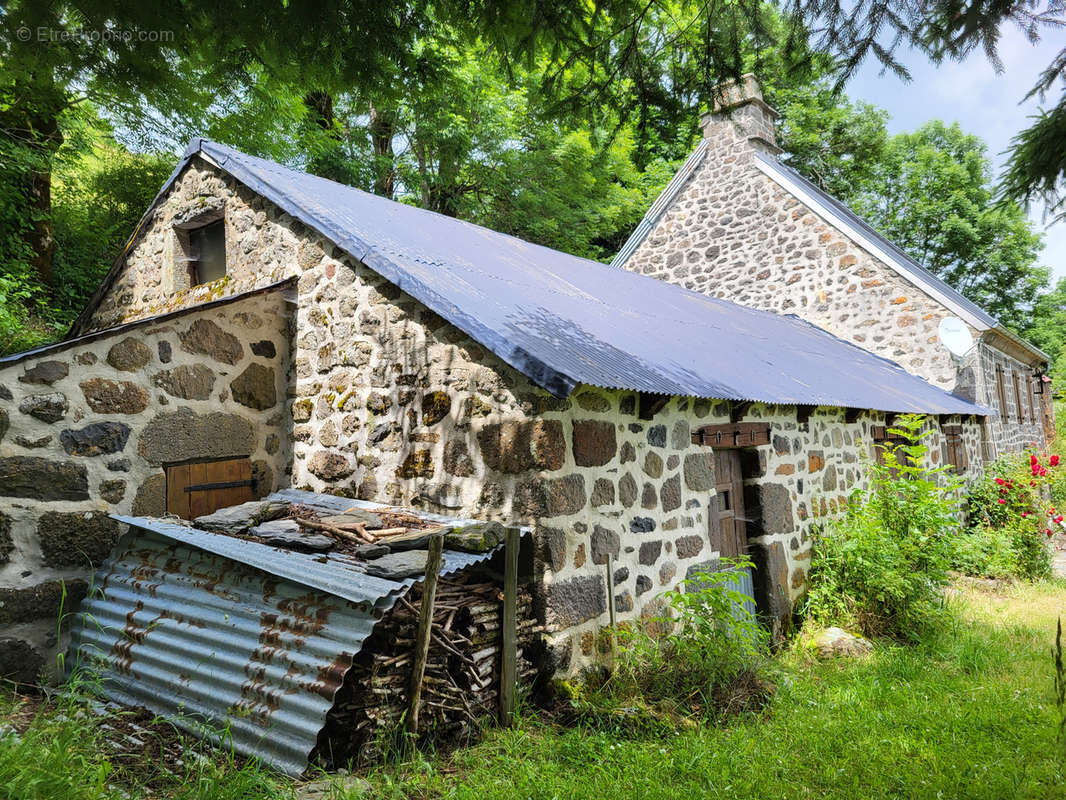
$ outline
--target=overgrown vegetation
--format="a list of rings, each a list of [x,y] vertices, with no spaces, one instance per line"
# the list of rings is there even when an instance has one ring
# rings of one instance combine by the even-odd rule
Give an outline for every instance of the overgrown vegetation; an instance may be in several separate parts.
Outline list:
[[[1066,779],[1066,760],[1055,739],[1059,719],[1050,657],[1056,622],[1066,600],[1066,586],[1059,581],[1014,585],[1000,594],[964,587],[948,605],[947,623],[915,646],[879,640],[872,657],[858,661],[810,661],[804,652],[788,651],[775,658],[779,686],[769,714],[739,714],[725,724],[619,734],[602,726],[558,724],[552,717],[526,712],[515,728],[490,730],[482,743],[442,756],[415,753],[365,774],[372,788],[362,797],[377,800],[429,797],[449,800],[581,798],[623,795],[641,800],[674,800],[678,797],[827,799],[961,797],[985,800],[1062,798]],[[114,750],[99,746],[100,725],[71,714],[61,702],[49,702],[35,710],[6,693],[0,697],[0,797],[13,800],[130,798],[276,800],[295,796],[293,783],[221,754],[172,778],[158,778],[156,768],[144,759],[137,762],[141,781],[119,782]]]
[[[722,571],[693,573],[678,589],[663,593],[659,615],[620,627],[618,661],[600,683],[594,679],[581,689],[572,687],[570,700],[580,720],[612,729],[674,724],[688,719],[714,720],[764,705],[772,690],[763,675],[769,656],[769,635],[749,609],[750,600],[736,588],[736,572],[753,566],[748,558],[732,560],[726,559]]]
[[[889,430],[902,438],[901,442],[884,446],[881,463],[870,464],[870,489],[854,493],[844,518],[828,523],[815,538],[806,611],[813,621],[861,630],[865,635],[916,639],[938,618],[943,607],[942,589],[946,582],[958,521],[956,516],[958,483],[945,468],[930,465],[927,439],[933,432],[920,415],[902,415]]]
[[[224,747],[218,749],[185,736],[169,724],[142,711],[104,712],[92,698],[91,688],[74,682],[50,698],[17,697],[5,692],[0,698],[0,799],[17,800],[108,800],[117,797],[137,798],[164,797],[179,800],[262,800],[294,797],[289,782],[282,777],[230,752]]]

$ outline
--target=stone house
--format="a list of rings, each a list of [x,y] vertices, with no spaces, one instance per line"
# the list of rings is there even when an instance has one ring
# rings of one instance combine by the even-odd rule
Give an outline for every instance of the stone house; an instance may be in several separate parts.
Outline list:
[[[573,672],[597,658],[595,638],[613,604],[620,621],[658,613],[658,595],[698,570],[750,549],[757,569],[736,574],[772,627],[787,624],[792,602],[804,591],[812,526],[843,509],[848,492],[865,484],[874,445],[895,413],[931,414],[933,458],[967,475],[980,460],[982,408],[799,318],[748,308],[644,276],[571,256],[305,174],[205,140],[195,140],[143,219],[66,341],[0,360],[0,672],[37,671],[57,646],[55,617],[90,589],[85,580],[120,533],[112,514],[190,517],[282,488],[305,489],[446,514],[532,524],[549,671]]]
[[[755,78],[749,74],[738,83],[729,84],[702,123],[704,138],[613,260],[612,265],[752,307],[800,317],[840,337],[894,361],[918,377],[996,411],[982,425],[982,456],[986,462],[1034,443],[1043,446],[1054,430],[1052,398],[1041,379],[1049,368],[1049,356],[1022,339],[904,253],[842,204],[780,161],[773,128],[777,114],[764,100]],[[975,344],[965,356],[953,356],[941,342],[937,329],[947,317],[969,332]]]

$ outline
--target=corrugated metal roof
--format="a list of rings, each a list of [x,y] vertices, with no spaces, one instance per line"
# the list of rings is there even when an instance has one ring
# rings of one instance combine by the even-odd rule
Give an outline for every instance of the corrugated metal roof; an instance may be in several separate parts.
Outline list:
[[[150,518],[114,517],[131,526],[95,576],[93,590],[83,603],[72,633],[70,666],[79,664],[97,672],[108,697],[130,705],[143,706],[200,735],[216,736],[221,731],[238,752],[258,757],[290,775],[302,774],[344,677],[379,618],[416,579],[393,581],[367,575],[358,561],[342,555],[309,555]],[[495,553],[474,554],[445,551],[442,573],[449,574],[486,560]],[[351,501],[310,494],[324,503],[334,500],[352,506]]]
[[[488,348],[539,385],[559,396],[566,396],[580,383],[663,394],[941,414],[986,414],[986,410],[928,384],[894,365],[796,318],[746,308],[646,277],[529,243],[469,223],[385,199],[204,140],[194,140],[184,160],[200,154],[361,261]]]

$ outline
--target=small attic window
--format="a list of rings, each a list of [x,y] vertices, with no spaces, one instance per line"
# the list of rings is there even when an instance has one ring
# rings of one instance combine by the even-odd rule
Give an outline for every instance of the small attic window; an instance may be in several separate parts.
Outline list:
[[[218,220],[208,224],[188,230],[189,280],[190,286],[208,283],[226,277],[226,249],[224,220]]]

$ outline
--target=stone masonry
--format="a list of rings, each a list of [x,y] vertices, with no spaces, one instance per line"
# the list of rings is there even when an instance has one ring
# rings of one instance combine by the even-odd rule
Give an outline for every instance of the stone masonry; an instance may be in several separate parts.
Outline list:
[[[525,521],[535,527],[538,579],[554,670],[569,674],[595,661],[594,634],[608,621],[607,603],[613,603],[621,621],[657,613],[660,593],[677,586],[691,569],[718,563],[709,532],[709,508],[715,497],[712,450],[691,441],[698,426],[728,422],[733,408],[729,402],[675,397],[650,420],[639,420],[637,393],[580,386],[568,400],[552,397],[452,325],[317,234],[200,161],[192,163],[180,177],[134,245],[130,258],[93,320],[100,326],[151,315],[292,277],[298,281],[290,376],[276,387],[286,418],[279,421],[265,391],[252,401],[248,388],[260,383],[248,360],[269,367],[271,352],[253,331],[236,335],[242,349],[216,342],[213,358],[199,365],[228,372],[221,402],[267,422],[257,435],[255,452],[272,454],[275,483],[384,502],[413,505],[454,515]],[[801,425],[795,408],[753,404],[743,418],[772,424],[772,443],[747,453],[746,501],[753,520],[748,531],[756,559],[777,593],[767,613],[785,616],[804,589],[813,525],[842,511],[850,490],[865,485],[871,425],[884,424],[884,416],[869,412],[848,423],[842,409],[817,409]],[[228,247],[237,247],[230,276],[211,287],[174,291],[172,223],[186,218],[188,204],[225,216]],[[195,387],[211,379],[186,361],[183,373],[151,376],[150,405],[170,387]],[[191,314],[167,340],[175,357],[183,345],[196,349],[212,338],[203,321]],[[102,476],[91,475],[88,488],[66,477],[62,491],[103,496]],[[33,409],[45,417],[66,414],[63,398],[39,399]],[[131,427],[125,451],[139,452],[144,436],[139,425]],[[109,426],[98,438],[112,448],[125,434]],[[972,422],[962,420],[976,460],[979,436]],[[606,597],[607,559],[613,563],[614,594]],[[279,354],[289,350],[280,335],[270,340]],[[21,533],[18,541],[34,549],[33,534]],[[122,395],[121,388],[101,387],[101,394]],[[144,355],[132,352],[123,356],[133,364]],[[151,416],[155,407],[134,413]]]
[[[162,516],[166,511],[166,480],[161,464],[201,458],[250,456],[260,495],[286,484],[291,455],[289,415],[283,405],[289,368],[289,336],[283,301],[278,294],[267,294],[57,348],[0,369],[0,672],[33,682],[41,668],[52,668],[63,585],[69,594],[63,609],[69,612],[89,588],[90,575],[108,553],[122,529],[109,513]],[[8,664],[4,654],[20,653],[16,663]]]
[[[765,104],[752,77],[726,93],[720,105],[702,120],[707,154],[654,227],[623,267],[739,304],[785,314],[795,314],[832,333],[891,360],[933,384],[999,411],[993,385],[983,377],[999,361],[1028,381],[1034,376],[1033,366],[985,344],[965,364],[957,366],[937,337],[940,320],[955,313],[840,231],[755,165],[757,152],[779,154],[774,137],[775,112]],[[1006,421],[993,421],[985,433],[987,456],[1045,440],[1040,426],[1010,415]],[[975,341],[983,335],[971,327]]]

